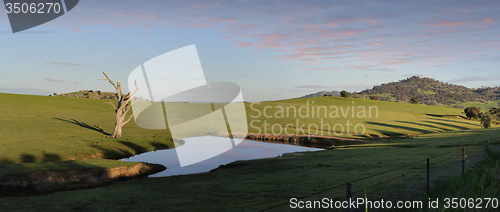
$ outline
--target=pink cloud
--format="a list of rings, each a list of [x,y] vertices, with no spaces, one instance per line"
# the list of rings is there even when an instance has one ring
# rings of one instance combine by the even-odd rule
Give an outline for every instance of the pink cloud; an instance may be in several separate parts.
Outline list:
[[[236,48],[248,48],[253,45],[253,42],[237,41],[235,41],[232,43],[237,45]]]
[[[227,29],[230,30],[254,30],[260,28],[257,26],[244,23],[240,23],[242,24],[231,24],[226,26]],[[236,21],[232,21],[230,22],[234,22]]]
[[[452,21],[441,20],[437,21],[433,21],[424,23],[434,27],[449,26],[457,26],[461,25],[468,24],[471,22],[469,21]]]
[[[380,42],[373,42],[368,45],[370,46],[381,46],[385,44],[381,42]]]
[[[231,36],[222,36],[223,38],[230,39],[235,39],[235,37]]]
[[[488,23],[496,23],[496,21],[495,21],[491,18],[485,18],[483,21],[483,22]]]
[[[294,48],[290,51],[292,52],[309,53],[316,52],[329,51],[329,49],[321,47],[309,47],[307,48]]]

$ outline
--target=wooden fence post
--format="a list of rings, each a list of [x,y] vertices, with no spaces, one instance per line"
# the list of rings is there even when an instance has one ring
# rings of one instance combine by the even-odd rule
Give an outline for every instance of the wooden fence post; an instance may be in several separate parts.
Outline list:
[[[348,203],[349,201],[353,201],[354,199],[354,193],[355,191],[354,182],[348,182],[346,188],[346,195]],[[351,212],[355,209],[351,208],[350,209],[350,205],[349,203],[349,207],[346,208],[346,210],[347,212]]]

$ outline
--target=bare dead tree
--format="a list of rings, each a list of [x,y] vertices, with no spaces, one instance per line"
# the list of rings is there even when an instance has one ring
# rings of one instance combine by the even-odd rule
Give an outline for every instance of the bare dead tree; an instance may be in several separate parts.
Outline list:
[[[115,118],[116,120],[115,124],[115,128],[111,136],[108,137],[115,138],[122,138],[122,127],[129,122],[134,115],[134,111],[131,116],[130,115],[126,121],[125,120],[126,114],[128,113],[131,108],[132,104],[130,101],[138,91],[137,81],[136,83],[135,81],[135,86],[136,88],[133,94],[127,93],[126,95],[122,94],[122,90],[121,85],[119,81],[117,81],[116,85],[107,75],[107,74],[103,72],[104,76],[105,76],[107,81],[113,85],[117,93],[118,99],[118,106],[114,106],[116,105],[108,98],[109,102],[105,102],[108,104],[112,105],[114,109],[116,114]]]

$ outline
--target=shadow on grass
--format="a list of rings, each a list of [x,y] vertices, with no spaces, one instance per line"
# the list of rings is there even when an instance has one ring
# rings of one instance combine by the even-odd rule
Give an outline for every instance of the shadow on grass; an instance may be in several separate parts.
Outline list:
[[[464,119],[468,119],[466,117],[459,115],[446,115],[430,114],[426,114],[427,116],[436,117],[459,117]]]
[[[89,145],[92,147],[97,149],[103,154],[103,158],[108,159],[119,159],[133,156],[134,155],[132,152],[122,149],[109,149],[98,146],[93,145]]]
[[[60,156],[58,154],[44,153],[43,154],[42,162],[51,162],[60,161],[62,160]]]
[[[51,162],[62,161],[61,157],[57,154],[53,153],[43,153],[41,159],[40,157],[38,161],[36,156],[32,154],[22,154],[20,157],[20,161],[23,163],[27,163],[46,162]],[[1,161],[0,159],[0,164],[10,164],[14,163],[12,160],[8,159],[2,159]]]
[[[478,126],[478,124],[475,124],[467,122],[463,122],[455,120],[446,119],[442,119],[432,118],[431,120],[437,121],[441,121],[450,122],[461,124],[466,124],[474,126]]]
[[[74,119],[70,119],[54,118],[54,119],[66,122],[73,124],[89,129],[96,131],[108,136],[112,134],[106,132],[101,128],[96,125],[91,126],[83,122],[78,121]]]
[[[442,128],[435,126],[436,125],[425,124],[413,122],[401,121],[395,121],[397,122],[409,124],[419,125],[421,126],[433,128],[443,131],[443,130],[446,131],[450,131],[450,129]]]
[[[156,142],[151,142],[150,145],[152,145],[155,149],[156,150],[169,149],[171,148],[167,145],[162,143]]]
[[[397,137],[404,136],[406,135],[401,133],[395,132],[394,132],[383,130],[373,130],[376,131],[383,135],[393,137]]]
[[[22,154],[20,158],[21,162],[24,163],[34,163],[36,160],[35,156],[31,154]]]
[[[371,122],[365,122],[368,124],[380,126],[389,127],[399,129],[407,130],[417,132],[424,133],[433,133],[435,132],[427,130],[416,128],[404,126],[394,125],[385,123]],[[382,133],[385,135],[388,135],[384,133]],[[401,134],[400,132],[399,134]]]
[[[132,149],[137,153],[135,154],[138,154],[148,151],[148,149],[142,146],[135,144],[131,142],[125,141],[119,140],[121,141],[117,141],[120,143]]]
[[[467,130],[471,128],[462,127],[457,125],[446,123],[439,122],[433,121],[424,121],[424,122],[440,125],[448,127],[450,127],[462,130]]]

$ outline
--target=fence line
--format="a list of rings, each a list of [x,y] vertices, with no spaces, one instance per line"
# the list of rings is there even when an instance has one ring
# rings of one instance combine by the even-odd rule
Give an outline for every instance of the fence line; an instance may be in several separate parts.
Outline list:
[[[465,150],[465,148],[475,146],[485,142],[485,152],[483,153],[479,152],[470,156],[470,157],[482,154],[487,154],[489,146],[489,141],[493,140],[500,139],[499,137],[485,141],[479,142],[465,146],[437,155],[402,166],[375,174],[367,177],[360,178],[354,181],[347,182],[347,187],[348,187],[346,196],[348,200],[352,196],[357,192],[354,189],[354,183],[365,180],[388,173],[420,163],[427,161],[427,167],[419,168],[414,170],[397,176],[388,180],[380,181],[366,188],[366,189],[375,187],[398,178],[403,177],[421,170],[427,168],[427,192],[429,192],[429,171],[430,165],[429,160],[440,157],[460,150]],[[320,191],[311,193],[307,195],[296,198],[298,199],[302,199],[306,198],[338,188],[346,185],[346,183]],[[432,163],[435,165],[454,157],[464,160],[466,156],[463,152],[458,153],[460,154],[455,154],[442,160]],[[277,208],[288,204],[288,202],[284,202],[284,203],[268,208],[259,211],[265,211]],[[332,200],[341,199],[345,197],[337,197],[335,198],[331,198]],[[475,150],[481,148],[481,146],[476,147],[468,151]],[[353,191],[349,191],[349,186],[352,186]]]

